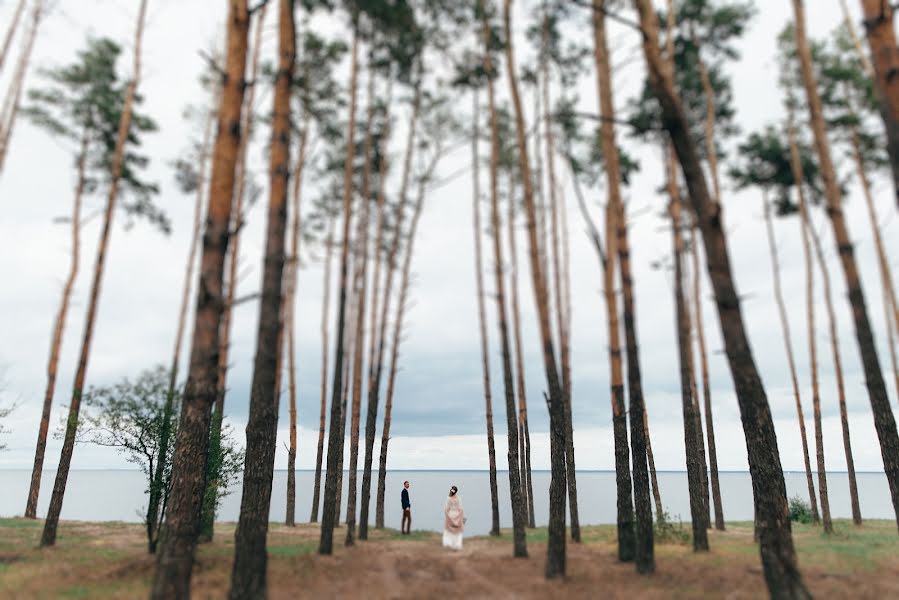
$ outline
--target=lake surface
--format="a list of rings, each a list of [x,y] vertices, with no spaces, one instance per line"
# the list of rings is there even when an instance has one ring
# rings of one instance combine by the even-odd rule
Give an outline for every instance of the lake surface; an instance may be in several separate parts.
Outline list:
[[[470,536],[489,533],[491,518],[489,476],[487,471],[389,471],[387,477],[386,526],[399,529],[401,516],[400,493],[404,479],[411,482],[410,494],[413,510],[413,528],[440,531],[443,523],[443,505],[450,486],[457,485],[468,520],[466,531]],[[146,482],[140,472],[124,470],[72,470],[70,474],[62,515],[62,519],[97,521],[141,521],[146,501]],[[606,471],[578,472],[579,513],[582,525],[614,523],[616,518],[615,473]],[[753,516],[751,481],[748,472],[723,472],[719,475],[725,519],[749,521]],[[866,518],[894,519],[887,480],[884,473],[857,473],[862,516]],[[30,476],[29,470],[0,470],[0,517],[20,516],[24,511]],[[663,504],[672,518],[690,520],[686,472],[659,472],[658,477]],[[832,517],[851,518],[847,474],[836,472],[827,475]],[[313,471],[297,471],[297,521],[307,521],[310,515],[314,476]],[[533,478],[537,526],[546,524],[548,517],[548,491],[550,476],[549,471],[534,471]],[[282,521],[285,516],[287,471],[275,471],[273,484],[271,520]],[[502,527],[511,527],[508,472],[498,472],[501,522]],[[219,521],[237,521],[241,496],[239,483],[223,501],[218,517]],[[785,474],[788,495],[808,498],[804,473],[790,472]],[[38,515],[45,516],[52,490],[55,471],[44,471]],[[344,475],[343,514],[345,510],[347,477]],[[374,517],[374,488],[370,514]],[[358,485],[361,490],[361,472]]]

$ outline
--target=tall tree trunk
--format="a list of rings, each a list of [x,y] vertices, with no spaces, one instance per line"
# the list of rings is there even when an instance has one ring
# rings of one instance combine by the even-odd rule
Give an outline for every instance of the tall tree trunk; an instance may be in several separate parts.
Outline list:
[[[17,30],[20,19],[26,3],[26,0],[19,0],[14,13],[13,18],[7,30],[2,47],[0,50],[0,70],[1,72],[11,44]]]
[[[55,388],[59,358],[61,351],[67,315],[71,296],[78,273],[80,258],[80,249],[81,205],[86,182],[86,164],[90,133],[86,127],[82,135],[77,164],[77,181],[74,193],[71,234],[72,240],[70,267],[63,289],[58,311],[55,319],[47,369],[47,384],[36,446],[34,463],[25,513],[25,518],[34,519],[36,515],[51,411]]]
[[[689,134],[689,124],[673,80],[673,66],[662,59],[659,49],[656,15],[650,0],[634,0],[643,32],[643,47],[650,83],[662,109],[663,121],[676,151],[703,236],[708,272],[712,283],[727,355],[740,408],[756,502],[760,535],[760,551],[767,585],[772,597],[809,598],[799,573],[788,514],[786,491],[773,422],[767,399],[749,344],[732,275],[723,227],[720,203],[712,200],[695,145]]]
[[[709,470],[715,518],[715,529],[725,531],[725,526],[720,488],[712,408],[709,372],[703,320],[701,293],[702,289],[698,242],[696,234],[697,227],[694,220],[694,226],[691,230],[691,248],[693,271],[693,297],[695,316],[695,328],[699,351],[703,395],[708,446]]]
[[[372,282],[371,332],[369,351],[368,386],[365,433],[365,452],[361,496],[359,540],[367,540],[370,508],[372,468],[380,390],[381,368],[383,349],[382,337],[386,326],[380,319],[379,290],[382,263],[381,250],[383,241],[385,194],[386,179],[389,163],[386,150],[392,130],[390,108],[392,101],[392,78],[388,81],[387,106],[385,115],[386,123],[380,142],[380,152],[381,160],[379,166],[377,201],[376,234],[374,250],[375,269]],[[384,306],[388,305],[385,297]]]
[[[341,417],[339,423],[339,435],[342,445],[338,456],[337,475],[337,490],[335,504],[337,515],[335,521],[335,526],[339,526],[342,506],[344,471],[346,426],[348,415],[348,405],[352,368],[352,358],[355,346],[355,329],[346,326],[344,336],[346,352],[344,356],[342,368],[344,374],[341,395]],[[355,284],[355,276],[351,270],[350,281],[354,281],[350,292],[349,307],[346,322],[351,323],[355,322],[355,318],[358,296],[358,289]]]
[[[600,139],[609,193],[606,230],[608,248],[604,282],[609,319],[610,351],[617,342],[617,316],[614,293],[615,263],[617,258],[623,295],[623,311],[627,364],[630,422],[630,443],[633,465],[633,497],[635,516],[633,528],[633,557],[637,571],[644,575],[655,571],[652,509],[650,498],[650,486],[647,468],[647,443],[648,433],[644,426],[645,406],[643,397],[637,334],[634,288],[631,270],[625,208],[621,197],[620,184],[621,179],[620,160],[616,138],[613,86],[610,54],[607,41],[605,20],[606,0],[594,0],[593,22],[594,40],[594,55],[597,71],[596,82],[601,114]],[[622,559],[623,543],[621,521],[622,491],[626,491],[626,506],[630,512],[630,486],[622,490],[622,481],[618,478],[619,534],[619,558]],[[616,468],[618,464],[618,425],[616,421]],[[613,414],[618,421],[615,401],[613,397]],[[626,456],[627,433],[625,429],[624,439]],[[618,373],[620,379],[620,349]]]
[[[483,382],[486,411],[485,415],[486,419],[492,522],[490,534],[494,536],[500,535],[499,507],[497,485],[496,459],[493,420],[488,335],[484,297],[481,217],[480,212],[479,165],[480,160],[478,147],[479,137],[479,104],[476,90],[473,94],[474,109],[473,114],[474,131],[472,136],[473,204],[473,227],[475,250],[475,268],[476,288]],[[489,60],[485,54],[485,64]],[[494,152],[491,147],[491,157]]]
[[[702,484],[700,455],[698,445],[703,442],[697,428],[698,421],[695,409],[698,405],[694,400],[695,385],[691,385],[691,374],[695,373],[693,366],[690,338],[690,321],[684,291],[683,259],[684,245],[681,230],[683,225],[674,151],[667,145],[669,212],[671,220],[674,268],[674,286],[679,366],[684,425],[685,447],[694,552],[709,551]]]
[[[374,101],[374,85],[375,77],[373,67],[369,66],[368,106],[363,155],[362,208],[360,214],[357,237],[360,257],[356,256],[360,263],[356,274],[359,284],[358,303],[355,326],[356,336],[353,358],[352,401],[350,443],[350,464],[348,474],[347,528],[345,545],[350,546],[354,544],[356,532],[357,478],[361,413],[363,367],[365,343],[365,322],[367,302],[370,223],[370,192],[373,143]]]
[[[618,237],[619,229],[618,220],[621,216],[620,173],[613,121],[614,109],[611,84],[611,69],[605,27],[605,1],[597,0],[593,3],[594,57],[597,69],[597,92],[602,118],[600,133],[609,196],[605,216],[605,259],[603,263],[603,284],[607,315],[609,342],[610,389],[613,419],[617,497],[618,558],[622,561],[636,560],[638,543],[636,538],[630,466],[627,413],[624,400],[624,388],[620,341],[619,312],[615,290],[616,262],[619,258]],[[642,573],[651,572],[654,568],[651,532],[647,541],[647,525],[641,520],[640,563],[638,570]],[[645,458],[641,459],[639,453],[634,458],[634,467],[641,476]],[[641,517],[645,517],[645,505],[640,505]],[[641,492],[644,481],[640,481],[637,485]],[[638,447],[642,440],[636,440]]]
[[[664,510],[659,489],[651,442],[651,438],[649,430],[647,413],[644,406],[643,417],[643,421],[646,443],[646,451],[652,488],[654,504],[656,511],[656,519],[661,520],[664,515]]]
[[[272,131],[270,161],[270,194],[256,352],[247,425],[241,507],[235,538],[235,552],[229,597],[233,599],[266,597],[267,593],[266,573],[267,557],[266,547],[277,436],[279,395],[278,382],[283,327],[282,314],[284,270],[290,170],[291,100],[296,55],[294,9],[294,0],[278,0],[278,67],[276,73],[272,117]]]
[[[804,205],[801,209],[802,215],[803,241],[806,275],[807,333],[809,349],[809,371],[811,380],[818,483],[822,521],[825,534],[831,534],[833,530],[828,497],[823,445],[817,353],[817,334],[814,307],[815,302],[814,293],[814,270],[808,233],[811,228],[808,215]],[[769,223],[769,237],[773,237],[770,228],[770,206],[766,199],[765,203],[766,219]]]
[[[899,526],[899,435],[890,405],[864,298],[864,294],[855,259],[851,240],[842,209],[842,198],[831,156],[809,49],[806,37],[804,8],[802,0],[793,0],[796,24],[796,39],[811,121],[827,202],[827,210],[842,267],[855,325],[857,339],[876,428],[897,522]],[[881,65],[881,58],[875,50],[875,65]],[[895,100],[899,102],[899,92],[895,92]]]
[[[812,240],[816,258],[822,277],[825,303],[827,311],[832,352],[837,385],[844,449],[846,460],[852,513],[854,523],[859,526],[862,522],[854,462],[851,446],[842,362],[839,346],[837,323],[834,307],[829,272],[821,244],[816,231],[812,226],[808,230]]]
[[[566,432],[565,451],[567,475],[567,487],[570,515],[570,531],[572,540],[578,544],[581,540],[578,509],[572,414],[572,387],[570,379],[570,343],[565,312],[563,281],[563,273],[559,240],[559,192],[556,180],[555,163],[555,142],[552,128],[551,111],[549,60],[548,53],[549,20],[545,1],[542,28],[543,45],[540,59],[543,114],[534,118],[542,118],[545,132],[545,145],[548,180],[548,190],[550,221],[550,238],[546,241],[549,245],[547,254],[552,263],[553,278],[551,286],[554,290],[556,321],[560,359],[562,385],[565,403],[565,422]]]
[[[531,462],[531,452],[527,412],[526,388],[525,384],[518,283],[518,260],[517,241],[515,233],[515,218],[516,214],[515,195],[510,196],[508,223],[508,232],[510,243],[511,266],[510,279],[514,338],[519,410],[520,461],[523,474],[523,482],[522,487],[527,499],[528,521],[528,528],[536,528],[535,518]]]
[[[147,526],[150,553],[156,553],[159,537],[159,527],[164,516],[161,511],[164,494],[166,464],[172,431],[174,406],[181,352],[188,313],[191,292],[194,275],[194,266],[202,229],[203,203],[207,173],[207,165],[210,161],[209,147],[211,143],[214,115],[212,111],[207,114],[202,144],[200,148],[199,161],[200,178],[197,185],[192,236],[189,249],[183,288],[168,388],[164,407],[163,422],[153,481],[149,491],[149,503],[147,515]]]
[[[223,308],[223,271],[228,242],[235,174],[241,140],[241,112],[246,84],[244,79],[250,14],[247,0],[232,0],[229,8],[226,69],[219,106],[204,237],[189,371],[184,392],[172,468],[172,489],[166,521],[166,529],[150,597],[157,600],[174,598],[184,600],[190,597],[190,580],[205,486],[212,404],[217,398],[218,364],[220,348],[220,330]]]
[[[326,254],[323,270],[324,274],[322,310],[320,329],[321,333],[322,353],[321,385],[319,431],[317,447],[314,489],[310,521],[314,524],[318,522],[320,502],[321,480],[321,470],[323,458],[325,431],[326,427],[328,358],[329,335],[328,326],[328,316],[330,303],[331,273],[331,267],[333,252],[333,232],[335,220],[334,216],[329,216],[328,221],[329,225],[328,234],[325,242]]]
[[[502,361],[504,394],[506,406],[507,426],[507,450],[513,529],[514,557],[527,557],[526,532],[526,507],[522,493],[519,467],[517,413],[515,401],[515,389],[506,310],[505,285],[503,274],[503,256],[501,242],[501,225],[499,209],[498,176],[499,154],[499,133],[495,97],[491,51],[492,31],[485,20],[483,30],[484,58],[484,69],[487,74],[488,100],[491,145],[489,175],[490,219],[493,247],[494,269],[494,283],[496,288],[497,315]]]
[[[227,374],[229,366],[231,327],[236,302],[239,271],[241,233],[244,226],[248,148],[253,136],[255,121],[255,102],[257,86],[252,84],[247,92],[241,118],[243,134],[239,145],[235,188],[232,199],[230,242],[227,258],[227,272],[224,311],[221,321],[220,348],[218,356],[216,398],[213,408],[207,464],[207,477],[201,517],[199,539],[201,543],[211,542],[213,538],[219,482],[216,473],[221,461],[221,436],[224,414],[224,403],[227,390]],[[262,34],[268,3],[260,5],[259,15],[253,15],[256,25],[253,35],[253,50],[248,81],[256,82],[258,78]]]
[[[394,276],[397,269],[396,263],[402,240],[402,224],[404,220],[404,213],[408,200],[408,189],[410,178],[412,157],[415,149],[417,125],[420,113],[422,94],[421,72],[416,81],[403,164],[399,196],[400,202],[397,207],[394,227],[395,231],[391,245],[388,251],[386,279],[383,293],[384,299],[380,319],[380,330],[378,335],[377,366],[375,376],[375,403],[379,404],[380,382],[383,370],[384,352],[387,341],[387,327],[390,313]],[[385,402],[385,413],[379,459],[378,484],[376,504],[376,528],[384,528],[384,505],[386,489],[386,472],[387,450],[389,438],[389,414],[392,407],[392,386]],[[398,309],[398,319],[402,312]],[[392,379],[396,374],[389,374]]]
[[[536,210],[528,154],[525,122],[517,75],[511,26],[511,0],[504,0],[503,19],[508,80],[514,108],[516,138],[518,149],[519,167],[523,183],[524,203],[527,217],[528,245],[531,276],[538,316],[543,358],[548,390],[547,403],[550,420],[550,451],[551,471],[547,555],[545,575],[548,579],[564,576],[566,569],[565,513],[566,479],[565,445],[566,439],[565,399],[560,381],[551,326],[548,286],[543,267],[540,261]]]
[[[0,116],[0,173],[3,170],[16,119],[20,106],[20,101],[24,86],[25,78],[33,49],[39,25],[43,17],[44,5],[44,0],[35,0],[32,12],[32,21],[26,37],[22,53],[19,57],[14,75],[9,87]]]
[[[862,186],[878,259],[878,266],[886,301],[885,311],[891,311],[892,315],[887,321],[887,327],[890,331],[890,339],[894,335],[899,334],[899,310],[888,257],[882,238],[870,183],[864,164],[858,130],[854,125],[851,134],[851,141],[857,177]],[[899,380],[897,378],[897,393],[899,393]],[[899,372],[895,376],[899,378]],[[893,324],[891,329],[889,323]]]
[[[876,76],[873,66],[870,60],[864,50],[854,23],[850,14],[846,0],[840,0],[841,9],[844,17],[844,22],[851,41],[856,52],[857,56],[861,63],[866,75],[873,81]]]
[[[343,451],[342,427],[337,426],[342,416],[340,402],[343,385],[343,364],[344,344],[343,339],[345,324],[348,276],[349,246],[353,186],[352,182],[354,155],[354,137],[356,117],[358,65],[358,15],[354,14],[350,83],[350,102],[347,132],[347,154],[345,162],[343,201],[343,212],[344,218],[341,257],[338,310],[336,332],[337,338],[331,408],[331,425],[328,437],[328,455],[319,554],[331,555],[333,547],[333,530],[339,518],[339,506],[334,506],[337,495],[338,474],[337,470],[339,458]]]
[[[286,305],[284,327],[287,331],[288,348],[289,406],[290,423],[288,457],[288,474],[285,525],[295,526],[297,431],[297,399],[295,333],[295,314],[296,296],[300,263],[300,238],[302,234],[301,207],[302,181],[305,167],[309,125],[308,118],[304,117],[300,138],[298,159],[294,169],[293,210],[289,280],[288,291],[285,295],[284,301]]]
[[[873,79],[877,93],[879,108],[885,127],[888,151],[893,178],[896,204],[899,209],[899,78],[894,76],[899,67],[899,51],[897,45],[893,19],[894,8],[891,2],[883,0],[860,0],[863,16],[863,21],[871,53],[874,75]],[[891,483],[891,490],[895,499],[897,493]]]
[[[65,431],[64,440],[51,499],[40,543],[42,547],[55,545],[58,525],[66,488],[68,474],[71,463],[79,420],[80,405],[85,384],[89,357],[109,241],[118,195],[118,190],[124,162],[125,148],[131,128],[132,111],[140,76],[142,42],[147,0],[141,0],[138,15],[134,45],[133,74],[125,93],[114,152],[110,168],[110,181],[100,238],[98,243],[81,347]],[[36,6],[35,28],[39,17],[40,0]]]

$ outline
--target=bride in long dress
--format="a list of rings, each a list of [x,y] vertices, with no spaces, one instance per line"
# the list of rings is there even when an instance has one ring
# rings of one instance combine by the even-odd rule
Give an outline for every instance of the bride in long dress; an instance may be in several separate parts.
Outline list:
[[[443,546],[456,550],[462,550],[464,526],[466,521],[460,499],[458,495],[458,490],[456,486],[452,486],[445,504],[444,510],[445,518],[445,524],[443,536]]]

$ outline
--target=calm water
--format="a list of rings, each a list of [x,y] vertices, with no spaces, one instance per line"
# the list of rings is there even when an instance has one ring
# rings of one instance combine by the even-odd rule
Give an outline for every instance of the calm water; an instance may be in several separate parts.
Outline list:
[[[468,520],[466,533],[472,535],[487,534],[491,528],[489,477],[487,471],[392,471],[387,478],[386,526],[400,528],[400,492],[404,479],[411,482],[410,496],[413,508],[413,528],[435,530],[442,529],[442,508],[449,486],[458,486]],[[140,521],[146,501],[144,477],[138,471],[115,470],[72,470],[62,513],[62,519],[101,521],[105,520]],[[577,477],[581,524],[615,523],[615,472],[580,472]],[[753,514],[750,476],[745,472],[729,472],[719,474],[726,520],[751,520]],[[884,473],[858,473],[857,477],[862,515],[866,518],[894,518],[887,481]],[[0,470],[0,516],[7,517],[23,514],[30,476],[28,470]],[[675,518],[690,519],[686,472],[660,472],[658,476],[662,499],[667,511]],[[832,473],[827,476],[833,518],[851,518],[847,474]],[[297,521],[306,521],[310,515],[314,473],[310,471],[297,471]],[[548,501],[549,471],[533,472],[537,525],[545,525],[548,517]],[[276,471],[273,486],[271,520],[280,522],[285,516],[287,471]],[[502,527],[511,526],[508,472],[499,472],[498,478]],[[218,519],[224,521],[237,521],[241,491],[239,484],[224,501]],[[785,473],[788,496],[808,497],[804,473]],[[44,471],[39,516],[46,514],[55,475],[54,471]],[[345,509],[347,477],[344,477],[343,505]],[[373,519],[375,498],[373,492],[371,514]]]

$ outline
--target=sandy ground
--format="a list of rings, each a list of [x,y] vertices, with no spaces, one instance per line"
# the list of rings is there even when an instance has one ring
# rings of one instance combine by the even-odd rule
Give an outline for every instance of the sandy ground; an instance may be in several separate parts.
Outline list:
[[[731,525],[726,533],[712,532],[710,553],[697,555],[684,543],[669,542],[657,545],[657,572],[649,577],[637,576],[632,565],[617,561],[614,527],[586,527],[583,544],[568,546],[568,576],[563,580],[544,580],[545,529],[529,533],[529,558],[513,559],[509,537],[467,539],[461,552],[442,549],[438,535],[419,531],[405,538],[390,530],[374,532],[371,540],[345,549],[343,527],[335,531],[335,554],[325,557],[317,555],[318,529],[308,524],[293,528],[273,524],[269,540],[269,594],[271,598],[493,598],[758,598],[767,597],[757,552],[748,526]],[[42,550],[34,548],[40,532],[40,522],[0,519],[0,598],[64,597],[105,598],[146,598],[155,563],[145,552],[140,526],[121,524],[64,523],[57,548]],[[857,529],[841,522],[834,537],[826,538],[812,526],[797,527],[796,536],[802,571],[815,598],[899,598],[899,543],[895,523],[879,522]],[[223,598],[227,593],[233,550],[233,524],[220,524],[214,542],[201,548],[194,568],[193,598]]]

